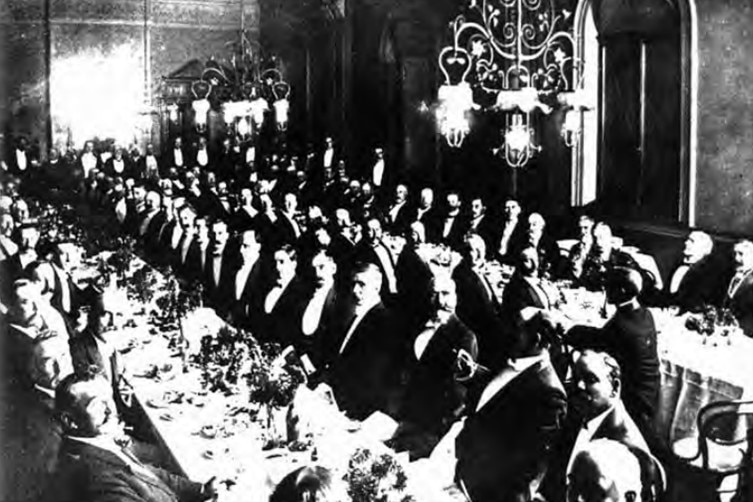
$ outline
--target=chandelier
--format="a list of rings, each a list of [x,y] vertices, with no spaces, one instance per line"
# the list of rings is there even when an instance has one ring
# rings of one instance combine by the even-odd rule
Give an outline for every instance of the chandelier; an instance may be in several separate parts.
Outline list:
[[[179,107],[173,96],[186,96],[193,111],[195,128],[201,133],[206,132],[209,112],[213,109],[221,112],[228,135],[236,135],[242,138],[249,138],[258,134],[269,117],[277,131],[286,132],[288,123],[289,99],[291,89],[284,77],[280,60],[274,56],[268,57],[258,42],[250,37],[244,25],[244,1],[240,0],[240,27],[237,40],[225,44],[227,52],[225,57],[219,58],[211,57],[204,63],[199,76],[186,83],[186,89],[166,87],[166,109],[170,121],[174,123],[179,120]]]
[[[562,132],[563,139],[570,147],[576,142],[582,120],[582,111],[589,108],[574,76],[580,63],[574,59],[575,45],[570,11],[554,9],[554,0],[470,0],[466,10],[451,23],[452,43],[441,50],[438,59],[439,67],[444,79],[439,89],[436,116],[440,132],[452,147],[460,147],[471,128],[471,118],[475,110],[502,113],[504,117],[501,146],[493,151],[503,156],[507,164],[513,167],[523,167],[541,148],[535,141],[535,118],[537,114],[549,115],[556,107],[566,111]]]

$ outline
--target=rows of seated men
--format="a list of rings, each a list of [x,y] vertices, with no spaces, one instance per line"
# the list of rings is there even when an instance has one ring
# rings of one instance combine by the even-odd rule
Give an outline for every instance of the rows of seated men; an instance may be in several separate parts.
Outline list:
[[[316,380],[330,383],[343,410],[359,419],[379,409],[399,419],[402,427],[394,440],[396,447],[423,457],[464,416],[457,442],[458,477],[473,500],[515,500],[535,487],[546,464],[553,466],[541,491],[552,490],[551,500],[560,500],[570,461],[557,468],[553,450],[570,459],[582,439],[567,433],[570,424],[599,418],[593,432],[617,420],[617,426],[602,434],[643,452],[657,443],[651,426],[658,404],[658,363],[655,326],[650,312],[638,302],[646,281],[655,281],[599,235],[609,227],[596,224],[590,251],[574,250],[566,261],[546,243],[544,218],[534,213],[523,219],[517,202],[510,200],[496,218],[478,198],[465,213],[458,193],[447,193],[443,207],[434,204],[432,190],[423,188],[417,201],[411,201],[406,186],[397,186],[392,197],[383,198],[351,182],[344,173],[326,174],[308,190],[309,201],[302,216],[298,208],[298,191],[282,176],[225,188],[201,171],[198,183],[117,181],[87,186],[83,195],[94,205],[105,210],[142,243],[148,259],[171,265],[180,276],[202,282],[209,302],[234,323],[247,327],[261,339],[291,345]],[[112,323],[107,308],[96,308],[90,322],[78,321],[74,305],[82,299],[66,275],[65,242],[36,254],[37,232],[12,184],[6,182],[0,212],[11,228],[3,233],[13,245],[4,261],[12,287],[4,302],[23,335],[35,339],[34,333],[50,331],[52,311],[58,312],[73,343],[74,367],[98,365],[106,372],[111,355],[97,333]],[[561,275],[603,286],[617,312],[602,330],[572,327],[557,316],[539,281],[544,274]],[[580,409],[578,390],[563,389],[562,339],[572,346],[601,349],[602,378],[584,377],[581,389],[601,381],[608,399],[585,399],[593,408]],[[415,248],[426,239],[463,249],[463,260],[450,275],[437,273],[419,258]],[[499,304],[483,272],[487,260],[515,263],[516,270]],[[396,261],[383,240],[383,230],[406,235],[408,244]],[[51,312],[42,316],[23,314],[25,279],[39,289],[32,312]],[[733,283],[739,290],[746,281],[746,245],[743,241],[734,257],[740,263]],[[656,490],[651,461],[643,459],[646,497]],[[638,432],[622,438],[624,420],[633,423]],[[625,416],[611,415],[620,406]]]

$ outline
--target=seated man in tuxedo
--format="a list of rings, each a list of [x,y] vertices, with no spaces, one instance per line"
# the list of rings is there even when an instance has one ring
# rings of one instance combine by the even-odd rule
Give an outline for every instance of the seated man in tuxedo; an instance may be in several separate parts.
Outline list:
[[[239,260],[232,272],[232,295],[229,300],[228,309],[228,317],[231,323],[236,326],[250,329],[249,318],[251,307],[260,304],[263,286],[266,278],[263,264],[260,256],[261,246],[258,240],[258,233],[253,229],[248,229],[242,233],[239,239]]]
[[[502,310],[507,319],[515,319],[524,308],[534,307],[544,310],[549,310],[552,302],[547,293],[542,287],[539,273],[540,265],[540,256],[535,247],[528,247],[521,250],[515,273],[503,291]]]
[[[635,420],[644,436],[652,447],[658,445],[653,425],[659,402],[659,391],[660,379],[656,329],[653,317],[650,311],[639,303],[638,296],[642,289],[642,279],[640,274],[632,268],[616,267],[607,272],[606,283],[606,300],[617,308],[612,318],[601,328],[578,326],[573,327],[567,332],[565,342],[576,348],[590,348],[604,351],[613,356],[623,370],[622,389],[622,398],[629,415]]]
[[[310,268],[313,275],[313,284],[306,292],[302,299],[300,313],[299,326],[294,343],[296,350],[308,374],[314,373],[322,369],[326,365],[327,354],[331,354],[340,347],[333,347],[340,341],[335,339],[342,326],[343,296],[338,289],[335,279],[338,267],[333,258],[327,250],[319,250],[309,261]]]
[[[481,363],[489,367],[497,368],[506,361],[503,327],[500,317],[501,307],[493,288],[486,275],[486,250],[484,240],[478,234],[468,234],[465,238],[464,256],[462,262],[453,270],[453,278],[457,285],[457,307],[456,312],[461,321],[468,326],[477,338],[479,349],[479,359]]]
[[[444,244],[456,249],[461,246],[466,226],[461,213],[462,201],[458,193],[453,190],[446,195],[446,203],[445,210],[441,217],[437,218],[434,224],[435,226],[434,230],[430,233],[435,236],[437,242]]]
[[[674,269],[666,286],[664,301],[664,305],[677,305],[682,312],[691,311],[698,311],[701,307],[719,303],[723,286],[720,282],[720,272],[713,262],[712,254],[713,248],[713,241],[709,235],[701,231],[693,231],[688,236],[685,241],[681,260]]]
[[[594,441],[601,439],[610,439],[625,445],[645,460],[644,479],[650,480],[655,474],[655,464],[647,444],[637,426],[626,410],[621,399],[621,370],[616,360],[607,353],[585,350],[577,359],[573,368],[573,378],[569,398],[569,411],[562,439],[556,450],[555,458],[547,472],[542,492],[547,494],[547,500],[564,500],[567,479],[572,475],[574,459]],[[647,493],[651,492],[651,483],[647,482]]]
[[[493,248],[496,232],[493,221],[488,213],[487,207],[482,197],[476,196],[471,199],[470,208],[471,212],[468,224],[467,232],[474,232],[481,236],[484,240],[487,250]]]
[[[54,397],[55,389],[63,378],[72,373],[73,369],[66,338],[57,336],[41,336],[33,341],[30,352],[24,361],[27,376],[13,385],[7,386],[3,409],[4,458],[9,460],[2,463],[3,478],[8,481],[4,489],[5,499],[20,502],[41,500],[43,491],[55,470],[58,452],[61,441],[61,431],[54,408]]]
[[[753,336],[753,242],[746,240],[741,240],[734,245],[733,256],[734,272],[728,283],[726,294],[723,305],[731,309],[744,333],[748,336]]]
[[[395,274],[395,264],[392,254],[382,239],[383,235],[382,224],[381,220],[377,217],[372,217],[366,221],[366,238],[361,241],[354,249],[352,258],[353,262],[367,262],[375,264],[380,270],[383,281],[381,290],[382,300],[390,305],[394,296],[397,292],[397,280]]]
[[[419,250],[425,241],[425,228],[423,224],[417,221],[411,224],[406,244],[398,257],[395,270],[397,290],[397,298],[396,305],[408,332],[414,332],[422,327],[425,322],[434,314],[432,285],[433,275],[430,266],[419,254]]]
[[[488,382],[477,400],[470,400],[470,413],[456,439],[456,478],[471,502],[494,502],[528,500],[535,491],[546,469],[552,447],[559,438],[567,410],[567,398],[563,387],[549,359],[547,348],[553,333],[547,329],[540,313],[530,307],[517,321],[511,351],[512,359]]]
[[[503,219],[495,239],[495,244],[493,248],[489,250],[490,256],[495,256],[497,260],[503,263],[515,262],[515,250],[519,249],[519,242],[524,239],[525,235],[524,223],[521,220],[520,216],[522,211],[519,203],[513,199],[509,199],[505,201],[503,213]]]
[[[639,463],[634,454],[624,445],[618,442],[607,439],[600,439],[589,444],[587,448],[579,453],[573,463],[573,467],[568,486],[566,502],[626,502],[638,500],[641,489],[641,472]]]
[[[251,306],[249,312],[250,322],[253,327],[252,331],[260,340],[279,343],[283,348],[293,344],[297,330],[296,320],[300,318],[300,310],[302,305],[303,287],[302,281],[296,275],[298,255],[295,249],[289,244],[283,244],[273,252],[273,281],[262,295],[257,296],[257,304]]]
[[[355,267],[352,277],[353,305],[346,311],[345,322],[335,338],[336,342],[330,346],[332,350],[327,356],[328,363],[324,378],[332,387],[338,406],[351,418],[363,420],[376,411],[387,411],[391,406],[397,382],[399,345],[400,341],[392,316],[382,303],[380,293],[382,278],[378,267],[372,263],[361,263]]]
[[[596,291],[604,289],[608,271],[615,267],[629,267],[641,273],[644,289],[641,293],[648,294],[661,284],[661,277],[657,278],[650,272],[642,268],[630,254],[614,247],[612,229],[604,222],[598,222],[593,229],[593,244],[590,252],[584,261],[583,270],[578,284],[590,290]]]
[[[402,404],[400,411],[401,425],[395,439],[395,445],[400,449],[408,449],[413,457],[423,457],[428,455],[453,423],[465,412],[466,390],[464,382],[472,377],[470,369],[479,354],[475,336],[454,314],[457,302],[456,287],[449,273],[441,272],[433,278],[433,316],[419,329],[407,349],[406,362],[407,386],[401,400]]]
[[[135,502],[198,502],[216,497],[218,492],[212,477],[205,485],[141,463],[127,447],[122,447],[115,441],[123,435],[107,381],[99,376],[86,372],[72,374],[65,378],[56,389],[55,406],[60,418],[65,436],[62,447],[59,470],[50,491],[51,499],[62,502],[88,500],[127,500]]]
[[[191,281],[195,280],[202,281],[207,269],[207,264],[209,256],[210,237],[209,234],[209,221],[205,216],[197,215],[194,220],[195,233],[188,251],[185,263],[182,272],[182,278]]]
[[[566,262],[563,267],[562,274],[565,278],[575,280],[579,279],[583,271],[583,266],[586,258],[589,254],[593,245],[593,233],[594,221],[591,216],[584,214],[578,218],[578,229],[579,231],[578,240],[569,251]]]
[[[210,251],[207,261],[204,278],[205,294],[209,305],[222,314],[226,313],[229,306],[231,275],[235,267],[233,263],[234,257],[230,248],[227,244],[229,237],[227,225],[223,220],[216,220],[212,224]]]
[[[531,247],[535,249],[538,255],[539,267],[539,275],[543,277],[549,277],[556,271],[558,271],[560,258],[559,249],[556,244],[545,232],[546,223],[543,217],[538,213],[532,213],[528,216],[526,232],[526,238],[519,244],[523,247]]]
[[[387,217],[387,230],[394,235],[403,235],[407,230],[415,215],[408,202],[408,187],[404,184],[398,184],[396,188],[393,202],[384,210]]]

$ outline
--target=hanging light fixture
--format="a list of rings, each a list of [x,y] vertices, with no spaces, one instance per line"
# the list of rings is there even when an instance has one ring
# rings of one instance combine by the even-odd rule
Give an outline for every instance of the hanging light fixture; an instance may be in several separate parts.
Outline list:
[[[502,132],[503,144],[494,151],[504,152],[505,161],[512,167],[523,167],[540,148],[535,141],[537,115],[548,115],[559,102],[557,98],[560,93],[574,90],[572,79],[574,42],[569,11],[555,9],[554,0],[470,0],[466,10],[451,23],[452,43],[440,50],[439,67],[445,78],[439,89],[437,109],[438,127],[450,146],[457,147],[462,146],[462,139],[470,130],[469,116],[472,110],[480,109],[486,112],[503,114],[505,127]],[[571,116],[566,126],[573,128],[580,122]],[[577,132],[573,129],[568,132],[569,142]]]
[[[237,41],[226,44],[229,48],[228,57],[221,59],[210,58],[206,62],[199,78],[191,83],[192,98],[191,107],[194,111],[194,121],[198,130],[203,133],[207,126],[207,115],[212,107],[221,111],[228,133],[248,136],[258,132],[264,124],[270,105],[274,106],[278,129],[282,131],[286,130],[288,123],[288,96],[291,88],[284,78],[281,68],[281,63],[276,57],[265,57],[261,45],[250,37],[244,25],[244,0],[240,1],[240,28]],[[168,89],[164,100],[170,103],[174,98],[174,89]],[[172,109],[173,103],[167,106],[172,121]]]

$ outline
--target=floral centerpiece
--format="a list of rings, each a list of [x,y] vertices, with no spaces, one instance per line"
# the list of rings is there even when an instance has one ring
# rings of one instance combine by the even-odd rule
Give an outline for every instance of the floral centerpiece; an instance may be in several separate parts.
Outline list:
[[[392,454],[388,452],[377,454],[366,448],[358,448],[352,455],[349,462],[347,472],[344,478],[347,484],[347,492],[353,502],[411,502],[415,499],[407,492],[407,476],[402,466]]]
[[[731,310],[727,308],[720,308],[710,305],[705,305],[698,313],[689,315],[684,326],[690,331],[695,332],[706,337],[718,333],[726,337],[732,332],[740,329],[737,321]]]

